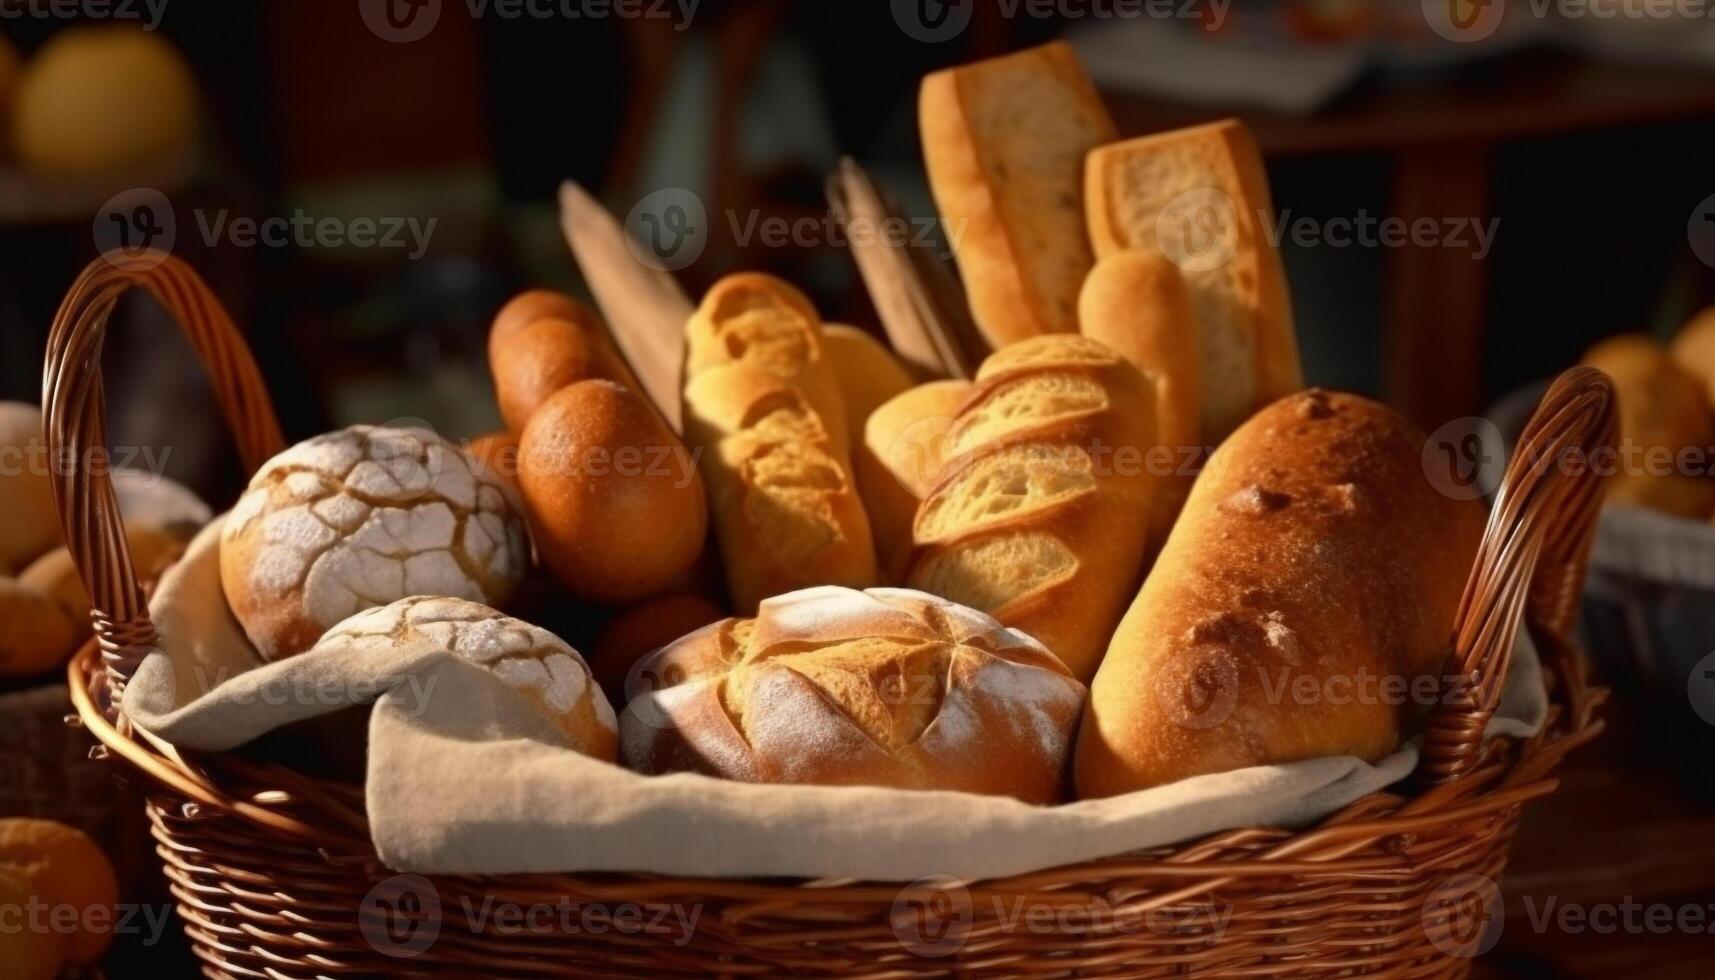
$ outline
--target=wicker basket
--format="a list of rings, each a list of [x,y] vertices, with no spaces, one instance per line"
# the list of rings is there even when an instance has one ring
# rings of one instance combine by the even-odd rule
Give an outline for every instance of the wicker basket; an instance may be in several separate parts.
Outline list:
[[[907,886],[849,881],[679,879],[615,874],[482,877],[394,875],[379,863],[367,832],[360,788],[318,784],[286,770],[230,755],[191,756],[114,720],[124,683],[155,636],[119,530],[112,492],[98,465],[67,472],[56,484],[66,537],[98,608],[98,637],[69,669],[72,696],[85,723],[115,757],[145,774],[154,788],[146,810],[188,935],[208,977],[487,976],[980,976],[1459,977],[1494,936],[1482,924],[1498,914],[1496,889],[1522,803],[1554,790],[1552,772],[1567,751],[1600,731],[1592,713],[1605,692],[1589,687],[1568,635],[1588,553],[1599,487],[1550,464],[1560,456],[1612,442],[1614,417],[1610,385],[1599,373],[1581,368],[1565,375],[1545,397],[1494,507],[1459,613],[1449,666],[1462,695],[1441,699],[1425,731],[1422,763],[1410,788],[1370,795],[1309,829],[1244,828],[1179,846],[996,880],[963,883],[924,879]],[[283,445],[258,372],[226,315],[195,274],[174,259],[116,260],[93,264],[71,290],[54,324],[44,378],[50,443],[77,461],[105,445],[99,355],[107,316],[121,291],[142,285],[178,317],[207,368],[246,465],[255,468]],[[1527,741],[1484,738],[1521,620],[1529,623],[1542,650],[1553,706],[1545,732]],[[658,908],[697,915],[690,932],[647,927]],[[491,913],[506,904],[566,913],[526,924]]]

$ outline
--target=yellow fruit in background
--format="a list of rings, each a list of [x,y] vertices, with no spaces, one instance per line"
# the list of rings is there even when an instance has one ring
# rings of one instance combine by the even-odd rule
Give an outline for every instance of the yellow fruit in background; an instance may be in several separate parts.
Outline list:
[[[109,946],[119,898],[117,876],[109,860],[96,843],[79,830],[53,821],[29,818],[0,819],[0,873],[23,879],[38,896],[56,906],[68,906],[76,911],[81,928],[70,936],[65,958],[73,965],[89,965],[98,962]]]
[[[66,962],[67,935],[48,928],[45,920],[33,928],[29,918],[34,887],[26,880],[0,870],[0,948],[0,970],[7,977],[17,980],[56,980]]]
[[[56,34],[28,63],[18,84],[12,122],[12,142],[18,161],[44,177],[86,181],[147,180],[171,176],[189,158],[196,135],[198,98],[195,79],[182,57],[163,37],[139,29],[116,27],[73,27]]]

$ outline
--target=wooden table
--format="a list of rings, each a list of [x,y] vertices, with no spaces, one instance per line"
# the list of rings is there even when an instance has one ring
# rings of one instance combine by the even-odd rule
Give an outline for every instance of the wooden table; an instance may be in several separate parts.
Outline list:
[[[1393,162],[1389,217],[1473,218],[1486,222],[1489,218],[1493,153],[1502,144],[1559,134],[1715,117],[1715,74],[1680,68],[1623,66],[1545,51],[1529,51],[1420,78],[1368,82],[1318,114],[1301,117],[1255,110],[1190,108],[1117,92],[1105,92],[1122,134],[1140,134],[1236,115],[1248,122],[1267,156],[1286,157],[1380,153]],[[1408,245],[1389,251],[1385,382],[1389,400],[1427,427],[1482,409],[1480,386],[1487,293],[1486,267],[1465,249]]]

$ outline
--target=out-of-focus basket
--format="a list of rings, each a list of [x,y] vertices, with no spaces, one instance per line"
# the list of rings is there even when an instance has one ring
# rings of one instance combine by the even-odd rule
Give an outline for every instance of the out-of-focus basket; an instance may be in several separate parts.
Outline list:
[[[113,754],[152,781],[148,815],[190,940],[209,977],[470,976],[978,976],[1458,977],[1482,947],[1520,806],[1556,787],[1551,772],[1568,750],[1596,735],[1601,691],[1590,688],[1567,639],[1584,573],[1599,487],[1549,466],[1518,464],[1508,472],[1462,602],[1447,672],[1460,680],[1438,704],[1424,733],[1422,763],[1411,785],[1367,797],[1310,828],[1244,828],[1186,844],[998,880],[965,883],[683,879],[619,874],[476,877],[392,875],[377,859],[366,828],[361,789],[326,785],[237,756],[190,756],[131,728],[112,708],[155,636],[99,466],[67,472],[57,483],[66,537],[98,607],[98,640],[75,659],[69,677],[80,715]],[[99,356],[107,315],[120,291],[142,285],[175,313],[202,357],[247,466],[256,467],[283,445],[257,371],[227,317],[194,274],[174,259],[135,263],[118,257],[93,265],[72,288],[54,325],[44,379],[51,447],[79,461],[104,445]],[[1597,371],[1571,371],[1548,393],[1525,438],[1536,461],[1612,443],[1614,424],[1610,385]],[[1484,739],[1521,621],[1528,621],[1543,652],[1553,706],[1545,732],[1528,740]],[[620,927],[623,909],[695,911],[691,932]],[[560,910],[528,924],[491,914],[496,907]]]
[[[66,685],[56,682],[0,693],[0,816],[30,816],[62,821],[95,834],[112,828],[117,792],[110,769],[89,757],[93,743],[81,724],[69,725],[66,718],[74,711]]]

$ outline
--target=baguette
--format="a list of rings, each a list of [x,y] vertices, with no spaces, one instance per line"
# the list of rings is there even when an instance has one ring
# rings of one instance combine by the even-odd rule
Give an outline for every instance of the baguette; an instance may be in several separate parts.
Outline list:
[[[488,340],[489,361],[499,410],[508,431],[520,436],[536,408],[562,389],[581,380],[604,379],[641,391],[634,376],[614,349],[598,316],[588,307],[569,296],[546,290],[529,290],[506,304],[493,321]]]
[[[1075,756],[1075,784],[1081,798],[1111,796],[1207,773],[1328,756],[1350,755],[1374,762],[1395,749],[1417,713],[1399,686],[1439,673],[1484,523],[1480,505],[1440,494],[1421,470],[1422,435],[1394,411],[1357,396],[1312,390],[1282,399],[1247,421],[1215,452],[1193,488],[1177,525],[1116,632],[1094,681]]]
[[[1202,412],[1205,444],[1215,445],[1258,408],[1302,387],[1302,376],[1284,270],[1267,232],[1272,211],[1266,175],[1255,142],[1241,122],[1228,120],[1103,146],[1088,154],[1085,171],[1085,197],[1090,235],[1097,260],[1132,248],[1163,253],[1183,269],[1191,289],[1200,338]]]
[[[928,75],[922,83],[919,101],[920,132],[930,187],[949,234],[977,327],[994,348],[1044,333],[1076,332],[1076,295],[1093,261],[1081,208],[1082,165],[1086,151],[1117,138],[1113,123],[1070,44],[1055,43]]]
[[[866,421],[875,409],[913,385],[912,377],[889,349],[869,333],[852,326],[834,323],[824,325],[823,338],[826,355],[833,368],[841,395],[847,422],[848,440],[854,448],[862,441]]]
[[[925,383],[900,393],[869,414],[855,461],[857,481],[872,527],[879,563],[890,580],[900,577],[912,543],[912,526],[920,501],[926,495],[942,465],[946,432],[972,385],[964,380],[942,380]]]
[[[1190,292],[1179,268],[1161,254],[1136,250],[1117,253],[1098,261],[1080,293],[1080,329],[1083,335],[1110,347],[1139,369],[1154,388],[1158,451],[1151,454],[1149,465],[1158,478],[1150,515],[1150,549],[1160,550],[1189,493],[1195,466],[1202,458],[1199,346]]]
[[[763,598],[807,586],[827,584],[864,587],[875,584],[877,569],[869,522],[853,481],[841,395],[822,351],[821,323],[809,301],[789,285],[767,276],[742,274],[717,282],[688,323],[689,358],[685,400],[687,441],[700,451],[713,520],[735,606],[741,612],[752,612]]]
[[[991,355],[978,371],[977,384],[946,433],[948,459],[916,513],[907,584],[983,611],[1045,643],[1081,681],[1092,677],[1106,640],[1134,591],[1146,548],[1153,483],[1143,456],[1154,441],[1153,395],[1139,370],[1101,344],[1077,335],[1052,335],[1021,342]]]

